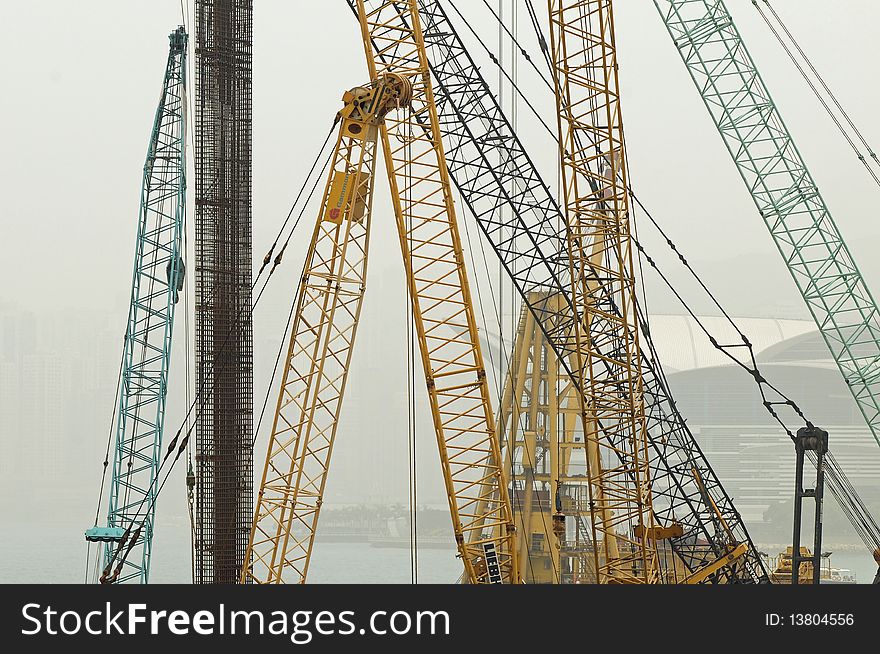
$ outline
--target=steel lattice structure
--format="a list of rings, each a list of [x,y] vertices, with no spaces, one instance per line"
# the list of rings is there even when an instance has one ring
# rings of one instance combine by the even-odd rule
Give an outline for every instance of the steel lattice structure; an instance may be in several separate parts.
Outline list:
[[[242,582],[277,583],[287,580],[302,582],[306,579],[354,344],[365,290],[378,131],[377,124],[389,107],[377,98],[392,89],[381,85],[375,89],[356,89],[346,94],[347,101],[322,202],[297,294],[295,316],[248,548],[250,565],[242,571]],[[374,112],[366,112],[360,107],[376,98]]]
[[[526,583],[596,583],[597,562],[604,566],[608,556],[603,547],[598,556],[594,545],[592,500],[586,466],[597,466],[601,447],[595,440],[583,437],[580,399],[571,378],[566,374],[541,328],[524,302],[499,407],[498,428],[505,445],[505,469],[511,475],[512,495],[518,531],[518,552]],[[663,570],[662,583],[701,583],[722,568],[729,566],[747,551],[748,544],[742,543],[727,555],[691,574],[665,538],[657,544],[659,567]],[[558,295],[554,300],[562,305],[566,300]],[[531,303],[540,300],[530,296]]]
[[[346,95],[334,165],[306,266],[312,273],[300,286],[294,327],[249,548],[255,563],[242,570],[242,578],[271,583],[305,580],[341,405],[363,290],[372,179],[372,144],[349,146],[377,129],[381,141],[412,308],[456,541],[469,583],[518,583],[513,517],[501,467],[501,456],[455,212],[416,1],[358,0],[353,6],[358,16],[372,85],[379,87],[366,97],[359,97],[363,89],[355,89]],[[382,107],[384,79],[407,85],[408,93],[398,93],[399,107]],[[325,241],[334,253],[323,277],[314,273],[322,266],[319,248]],[[348,118],[364,112],[370,114],[367,121]],[[322,222],[339,220],[337,228],[322,226]],[[311,309],[313,293],[321,309]],[[331,217],[326,210],[331,206],[338,210]]]
[[[598,583],[656,583],[660,578],[652,507],[648,439],[641,365],[634,263],[625,148],[619,92],[613,10],[610,0],[548,0],[550,23],[550,45],[558,123],[562,189],[565,206],[567,244],[571,271],[571,298],[575,316],[575,348],[572,365],[577,376],[585,438],[591,455],[587,458],[595,561]],[[598,295],[611,299],[617,309],[612,311],[592,299]]]
[[[595,439],[585,442],[580,422],[581,404],[573,383],[561,367],[546,337],[527,304],[523,302],[514,344],[498,410],[498,430],[504,444],[505,470],[509,475],[515,515],[517,519],[518,551],[526,583],[590,583],[596,580],[595,546],[592,525],[589,482],[585,474],[587,459],[597,451]],[[529,297],[530,304],[544,300],[533,295]],[[567,301],[558,295],[555,300],[560,306]]]
[[[570,286],[562,212],[438,0],[418,0],[428,58],[435,81],[436,100],[449,172],[463,199],[561,361],[567,375],[572,376],[569,362],[574,346],[571,300],[558,307],[555,296],[569,297]],[[729,552],[729,538],[749,544],[749,552],[738,567],[726,569],[709,580],[766,584],[768,577],[741,518],[678,411],[643,324],[643,379],[650,439],[650,460],[654,510],[659,523],[681,522],[685,534],[671,544],[690,571],[697,570]],[[615,310],[611,299],[600,298],[610,309]]]
[[[253,359],[251,305],[252,268],[251,247],[252,33],[252,0],[196,0],[196,88],[195,119],[196,231],[196,360],[198,400],[196,426],[196,583],[238,583],[253,515]]]
[[[659,13],[789,271],[873,435],[880,442],[880,312],[816,184],[806,166],[723,1],[719,0],[654,0]]]
[[[157,485],[156,478],[160,462],[175,307],[184,280],[183,237],[185,206],[186,59],[187,33],[180,27],[169,36],[170,46],[159,103],[156,112],[144,167],[130,307],[125,338],[115,429],[112,475],[109,490],[107,527],[94,527],[86,532],[87,540],[104,542],[105,574],[101,581],[148,583],[149,579]],[[108,578],[110,567],[124,559],[119,572]],[[122,550],[130,550],[124,558]]]
[[[372,77],[386,72],[408,76],[413,85],[413,101],[407,115],[394,114],[386,120],[382,134],[383,148],[410,292],[414,318],[456,541],[465,569],[465,577],[472,583],[519,583],[520,577],[516,558],[513,517],[501,467],[502,460],[463,253],[423,33],[417,1],[358,0],[365,53]]]

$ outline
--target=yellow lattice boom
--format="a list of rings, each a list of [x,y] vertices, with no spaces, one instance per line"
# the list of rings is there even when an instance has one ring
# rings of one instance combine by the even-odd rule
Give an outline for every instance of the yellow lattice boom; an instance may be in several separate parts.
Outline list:
[[[371,83],[345,94],[336,149],[296,300],[294,321],[247,554],[242,580],[262,583],[305,582],[341,409],[365,288],[377,144],[381,140],[439,452],[457,546],[464,565],[464,578],[471,583],[519,583],[512,510],[501,470],[501,456],[442,143],[416,3],[410,2],[358,2],[358,10]]]
[[[637,326],[636,297],[623,130],[620,105],[612,3],[608,0],[548,0],[552,59],[558,119],[562,180],[572,278],[572,301],[577,312],[575,368],[578,372],[585,436],[596,455],[587,460],[593,510],[594,563],[599,583],[653,583],[659,580],[656,543],[644,535],[653,533],[647,434]],[[597,291],[614,300],[616,311],[601,310],[593,300]]]
[[[518,582],[513,519],[501,469],[500,450],[464,260],[416,2],[368,1],[358,3],[366,55],[372,77],[390,72],[410,78],[413,88],[411,112],[387,117],[381,135],[412,301],[413,311],[456,540],[465,568],[465,578],[472,582]]]

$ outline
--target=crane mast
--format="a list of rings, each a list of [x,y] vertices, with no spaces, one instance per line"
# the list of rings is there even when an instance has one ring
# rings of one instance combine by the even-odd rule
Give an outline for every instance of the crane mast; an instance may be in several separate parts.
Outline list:
[[[450,176],[482,231],[556,356],[567,378],[578,383],[571,367],[573,310],[571,304],[567,248],[561,211],[554,196],[519,139],[439,0],[418,0],[429,64],[436,83],[437,105]],[[684,535],[669,540],[672,548],[689,571],[696,572],[729,555],[740,544],[746,543],[746,552],[735,566],[727,566],[706,578],[707,583],[767,583],[768,577],[742,519],[676,407],[649,339],[641,354],[648,423],[652,434],[650,456],[654,510],[660,524],[680,524]],[[596,301],[608,311],[618,311],[612,299],[597,296]],[[376,56],[384,61],[386,53],[375,47]],[[347,1],[357,16],[356,0]]]
[[[470,293],[416,3],[410,2],[357,2],[357,8],[374,94],[390,79],[397,83],[393,106],[382,107],[375,95],[353,104],[349,93],[345,111],[366,110],[365,131],[381,140],[435,430],[457,546],[463,562],[465,579],[471,583],[519,583],[513,518],[501,468],[501,456]],[[264,583],[305,582],[346,381],[363,292],[375,154],[350,161],[342,157],[343,134],[354,124],[343,115],[333,172],[325,193],[325,202],[307,258],[307,271],[314,267],[330,203],[340,210],[334,216],[337,235],[327,240],[337,264],[328,267],[321,284],[318,318],[306,321],[306,297],[312,275],[306,274],[298,292],[296,315],[246,559],[254,562],[242,570],[242,579]],[[338,291],[343,274],[351,274],[349,307],[340,313]],[[352,222],[358,223],[354,263],[344,258],[351,249]],[[379,63],[373,53],[373,46],[384,56]],[[375,153],[375,140],[366,149]]]
[[[413,84],[413,98],[408,114],[389,117],[382,129],[383,148],[410,292],[412,308],[457,546],[470,583],[519,583],[513,516],[502,469],[501,451],[490,401],[490,394],[470,291],[420,20],[417,1],[359,0],[358,7],[366,58],[372,76],[386,72],[409,76]],[[374,48],[385,56],[380,60],[374,53]]]
[[[655,5],[734,162],[785,263],[872,434],[880,444],[880,312],[830,212],[725,5],[722,0],[655,0]]]
[[[365,288],[379,121],[389,110],[407,102],[409,93],[407,80],[388,77],[371,86],[355,88],[344,95],[345,108],[338,114],[339,128],[332,164],[297,295],[295,314],[285,366],[245,561],[251,563],[242,570],[242,582],[281,583],[286,571],[293,580],[305,582],[315,534]]]
[[[157,488],[156,477],[160,462],[175,307],[184,283],[183,238],[185,205],[186,58],[187,35],[182,26],[169,35],[170,45],[163,83],[144,166],[130,306],[123,351],[119,393],[114,424],[115,438],[106,527],[96,525],[85,532],[87,541],[104,543],[105,570],[100,582],[148,582],[149,578]],[[122,566],[111,574],[110,568],[122,548],[129,550]]]
[[[608,0],[548,0],[550,19],[550,44],[558,119],[560,157],[571,275],[571,294],[576,316],[574,366],[579,381],[584,437],[588,444],[587,474],[590,480],[596,565],[599,583],[655,583],[660,579],[652,507],[647,425],[641,369],[634,267],[623,130],[620,104],[612,3]],[[601,311],[593,299],[600,285],[618,307],[618,313]],[[602,546],[604,559],[598,555]]]
[[[578,425],[581,403],[574,383],[564,372],[544,333],[527,305],[523,303],[512,354],[502,393],[497,423],[505,446],[505,470],[509,475],[518,527],[518,552],[526,583],[586,583],[596,579],[589,482],[583,483],[588,458],[596,449],[585,443]],[[533,303],[545,301],[534,293],[528,299]],[[556,295],[555,301],[560,308],[566,300]]]

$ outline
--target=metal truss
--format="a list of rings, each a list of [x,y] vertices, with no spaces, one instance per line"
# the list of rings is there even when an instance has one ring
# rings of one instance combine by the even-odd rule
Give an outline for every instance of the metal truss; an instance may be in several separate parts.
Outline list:
[[[585,438],[590,455],[587,459],[595,559],[598,583],[655,583],[660,580],[652,506],[647,430],[641,369],[634,258],[631,234],[625,148],[617,71],[617,59],[612,6],[609,0],[549,0],[550,46],[558,121],[562,190],[565,203],[567,246],[572,269],[571,296],[575,316],[575,349],[572,365],[577,378]],[[598,294],[613,300],[616,310],[610,311],[592,300]]]
[[[457,546],[465,568],[465,578],[472,583],[519,583],[513,517],[501,466],[501,452],[490,402],[490,394],[464,260],[429,69],[416,1],[359,0],[356,7],[361,26],[367,60],[372,78],[388,73],[405,76],[413,84],[412,101],[408,112],[389,115],[381,131],[386,164],[410,292],[415,323]]]
[[[518,583],[512,512],[500,467],[501,457],[458,230],[416,6],[411,2],[359,2],[357,7],[372,84],[347,92],[333,166],[307,261],[307,271],[299,289],[291,339],[248,551],[254,562],[242,570],[242,581],[305,583],[364,293],[377,138],[381,138],[398,232],[456,540],[469,583]],[[384,61],[378,66],[370,44],[375,44]]]
[[[184,268],[182,242],[185,206],[186,49],[188,36],[181,26],[169,36],[170,45],[161,94],[149,142],[143,177],[130,307],[125,338],[120,389],[115,427],[116,432],[109,497],[107,527],[94,527],[86,532],[86,539],[106,543],[104,550],[105,566],[124,559],[120,572],[112,581],[148,583],[149,578],[157,488],[155,481],[160,461],[175,306],[183,286]],[[124,548],[130,551],[128,557],[117,556],[117,550]],[[134,543],[122,538],[130,528]]]
[[[563,214],[438,0],[418,0],[428,58],[435,83],[435,97],[449,172],[463,199],[550,343],[568,376],[572,377],[568,355],[574,350],[572,308],[569,300],[557,307],[555,297],[571,297]],[[654,511],[659,524],[681,523],[684,534],[670,542],[688,569],[694,572],[727,553],[731,540],[749,543],[749,551],[738,566],[726,568],[706,582],[767,583],[768,577],[742,520],[677,409],[651,343],[647,327],[643,323],[642,371],[650,441],[650,460]],[[615,310],[609,298],[596,299],[612,305],[608,310]],[[354,10],[355,0],[347,0]]]
[[[499,408],[498,428],[505,444],[505,470],[509,474],[517,523],[519,560],[526,583],[593,583],[597,581],[596,552],[593,538],[590,482],[586,473],[587,465],[596,466],[601,446],[593,439],[585,439],[581,423],[581,403],[572,380],[564,371],[546,337],[527,304],[523,303],[511,359]],[[695,578],[664,539],[656,545],[665,583],[696,583]],[[716,563],[698,569],[699,579],[705,579],[722,567],[731,565],[731,559],[722,556]],[[606,555],[604,548],[599,552],[599,564],[604,563]],[[748,547],[742,544],[734,556],[739,557]],[[561,304],[567,301],[558,295],[555,300]],[[621,545],[615,537],[609,545]],[[533,303],[540,298],[529,297]]]
[[[816,184],[806,166],[723,1],[719,0],[655,0],[656,6],[748,190],[875,439],[880,443],[880,312]]]
[[[320,210],[297,294],[297,305],[262,479],[245,561],[251,562],[242,569],[242,583],[305,582],[311,554],[365,288],[377,142],[377,131],[373,116],[356,115],[343,119]],[[352,102],[360,102],[363,97],[351,97]]]

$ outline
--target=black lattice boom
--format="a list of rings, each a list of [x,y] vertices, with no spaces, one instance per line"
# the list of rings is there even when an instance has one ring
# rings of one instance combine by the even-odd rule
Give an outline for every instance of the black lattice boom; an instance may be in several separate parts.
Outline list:
[[[449,172],[465,203],[529,308],[569,376],[574,314],[568,297],[570,285],[562,213],[550,190],[514,132],[511,125],[438,0],[419,0],[420,18],[435,88],[435,95]],[[647,416],[651,440],[650,447],[653,505],[659,524],[681,523],[685,535],[672,541],[672,547],[686,566],[693,572],[724,554],[728,528],[738,542],[750,543],[749,553],[740,564],[711,576],[710,583],[768,583],[766,572],[740,516],[677,409],[654,351],[647,326],[643,321],[644,343],[642,358]],[[611,298],[596,298],[609,313],[617,311]],[[566,298],[561,311],[551,300],[556,296]],[[528,297],[533,291],[545,300],[531,304]],[[356,0],[346,0],[356,15]],[[718,513],[723,517],[727,530],[720,527]],[[501,207],[507,207],[511,215],[502,214]]]

